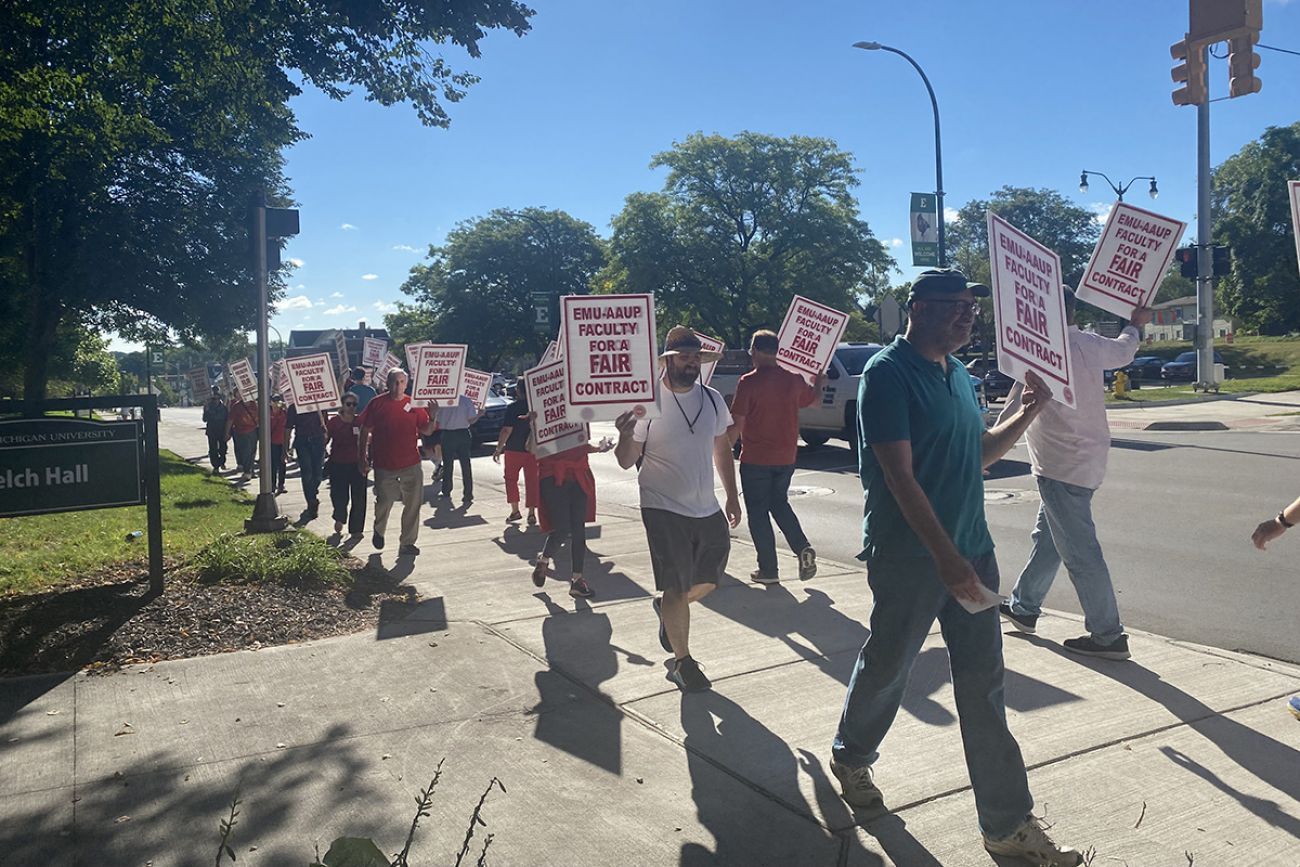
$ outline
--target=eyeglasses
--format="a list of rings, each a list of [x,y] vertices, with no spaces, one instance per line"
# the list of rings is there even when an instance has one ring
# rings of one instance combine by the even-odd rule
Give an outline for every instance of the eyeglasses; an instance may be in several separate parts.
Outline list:
[[[359,404],[355,401],[344,401],[343,404],[344,407],[354,407]]]
[[[957,309],[959,313],[971,312],[973,314],[978,315],[981,309],[979,302],[960,300],[928,299],[921,299],[924,303],[950,305],[959,305]]]

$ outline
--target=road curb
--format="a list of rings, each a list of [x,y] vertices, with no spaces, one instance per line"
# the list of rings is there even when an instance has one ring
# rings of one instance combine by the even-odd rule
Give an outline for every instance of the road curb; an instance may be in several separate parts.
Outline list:
[[[1231,429],[1224,422],[1214,421],[1156,421],[1148,424],[1141,430],[1150,431],[1225,431]]]

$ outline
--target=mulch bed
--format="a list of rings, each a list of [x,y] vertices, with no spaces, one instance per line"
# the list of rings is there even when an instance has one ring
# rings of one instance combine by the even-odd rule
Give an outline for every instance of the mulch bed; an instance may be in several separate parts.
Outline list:
[[[137,566],[110,569],[45,593],[0,598],[0,677],[74,671],[108,672],[129,665],[285,644],[376,629],[382,603],[387,616],[419,601],[413,588],[397,585],[351,558],[344,563],[353,573],[355,583],[349,588],[315,582],[287,585],[280,584],[200,583],[169,562],[163,595],[150,596],[148,576]]]

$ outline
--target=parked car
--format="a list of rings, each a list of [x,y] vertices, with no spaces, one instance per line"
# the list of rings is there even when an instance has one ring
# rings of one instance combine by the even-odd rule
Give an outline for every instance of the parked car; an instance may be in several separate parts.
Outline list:
[[[1148,381],[1158,380],[1161,376],[1161,369],[1165,363],[1165,359],[1155,356],[1138,356],[1130,364],[1122,368],[1130,378]]]
[[[993,367],[984,376],[982,381],[986,400],[1006,399],[1017,381]]]
[[[856,401],[861,374],[868,359],[883,348],[879,343],[838,343],[827,372],[828,381],[820,402],[804,408],[799,413],[800,436],[808,446],[820,446],[832,438],[844,439],[851,445],[856,444]],[[752,369],[748,353],[742,350],[727,350],[716,367],[710,385],[719,391],[730,406],[740,376]]]
[[[505,396],[491,393],[485,404],[483,413],[471,427],[472,440],[476,443],[496,442],[505,421],[506,409],[512,401]]]
[[[1167,380],[1180,380],[1191,381],[1195,380],[1197,372],[1197,353],[1193,351],[1188,351],[1179,354],[1174,360],[1164,363],[1161,369],[1161,376]],[[1217,350],[1214,354],[1215,363],[1222,364],[1223,360]],[[1225,366],[1225,378],[1228,370]]]

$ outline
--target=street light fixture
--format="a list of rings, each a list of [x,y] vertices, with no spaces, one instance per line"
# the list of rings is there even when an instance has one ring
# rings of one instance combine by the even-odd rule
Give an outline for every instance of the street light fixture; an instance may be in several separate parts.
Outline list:
[[[877,42],[860,41],[853,44],[853,47],[869,51],[882,50],[897,54],[907,60],[920,75],[925,85],[932,105],[935,133],[935,151],[936,171],[937,245],[938,267],[946,267],[945,246],[944,194],[943,187],[941,151],[940,119],[936,96],[930,82],[921,66],[906,52]]]
[[[1125,194],[1136,180],[1146,180],[1150,181],[1148,193],[1153,200],[1157,198],[1159,193],[1156,178],[1152,176],[1136,176],[1123,185],[1116,185],[1108,176],[1101,172],[1083,170],[1080,176],[1079,191],[1086,193],[1088,189],[1088,175],[1095,175],[1103,178],[1117,196],[1119,201],[1123,202]]]

